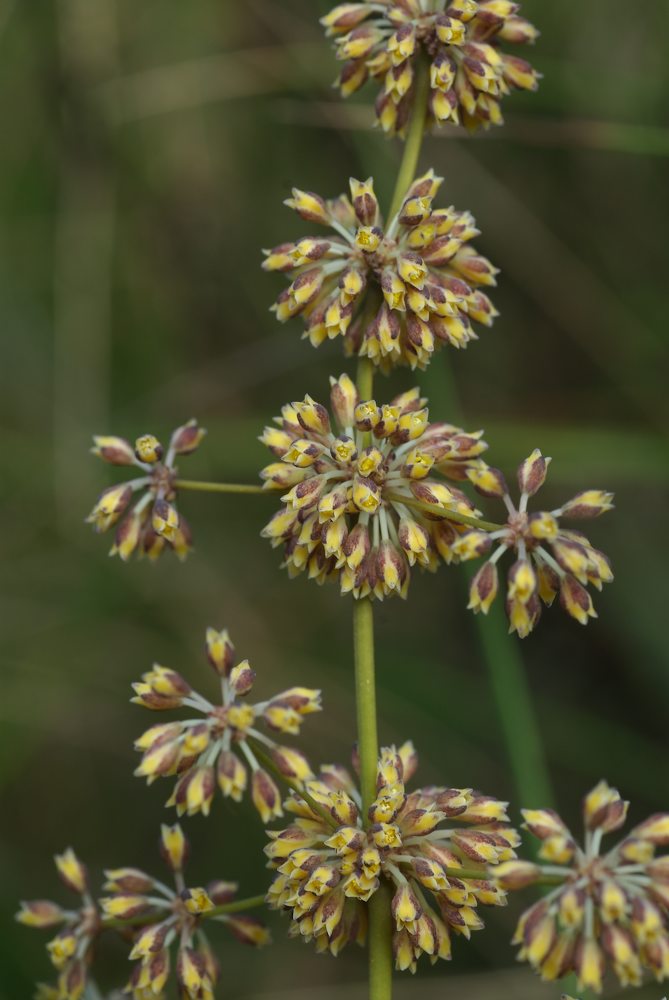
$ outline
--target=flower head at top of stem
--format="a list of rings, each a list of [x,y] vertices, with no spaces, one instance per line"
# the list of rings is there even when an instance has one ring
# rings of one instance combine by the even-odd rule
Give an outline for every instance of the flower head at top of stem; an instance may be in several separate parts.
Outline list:
[[[295,817],[288,829],[270,832],[266,853],[277,874],[268,892],[268,904],[292,914],[291,934],[315,941],[317,949],[337,954],[348,942],[364,942],[367,925],[367,904],[384,882],[392,888],[393,947],[397,969],[414,969],[421,953],[433,960],[450,958],[452,934],[468,937],[483,926],[477,904],[504,905],[507,893],[490,877],[489,868],[514,858],[520,836],[507,823],[506,804],[470,790],[432,786],[407,793],[405,786],[417,768],[417,756],[411,742],[399,747],[382,748],[377,767],[376,796],[365,817],[356,784],[346,770],[338,766],[323,767],[318,778],[306,782],[312,797],[327,809],[338,824],[335,830],[295,795],[287,800],[284,808]]]
[[[537,878],[544,872],[560,877],[560,885],[522,915],[513,941],[521,947],[519,957],[530,963],[548,981],[576,972],[580,988],[601,992],[607,958],[622,985],[640,985],[645,968],[659,980],[669,977],[669,855],[655,857],[656,848],[669,846],[669,814],[655,814],[635,827],[610,849],[602,851],[602,837],[623,827],[629,804],[603,780],[586,795],[583,802],[584,842],[580,846],[564,822],[553,810],[523,810],[526,828],[543,843],[538,855],[548,866],[535,865]],[[529,883],[513,884],[513,878],[501,881],[508,888],[519,888]]]
[[[347,353],[370,359],[385,372],[400,364],[424,370],[436,349],[445,344],[460,348],[476,337],[471,321],[490,326],[498,313],[481,287],[494,286],[497,269],[470,244],[479,233],[471,213],[452,208],[433,209],[433,200],[443,180],[431,170],[408,185],[397,212],[384,224],[371,180],[350,180],[351,199],[344,195],[328,202],[315,194],[295,189],[287,202],[303,219],[330,227],[334,235],[308,237],[267,250],[263,268],[287,273],[292,280],[272,308],[281,322],[301,314],[305,321],[305,334],[314,346],[341,335]]]
[[[156,664],[134,686],[134,702],[152,710],[165,710],[185,707],[196,710],[197,717],[150,727],[134,744],[144,755],[135,773],[151,782],[159,777],[178,777],[167,806],[175,806],[178,814],[209,814],[217,782],[223,795],[240,802],[248,784],[248,767],[251,771],[251,797],[264,823],[282,814],[280,793],[272,778],[258,762],[250,741],[255,741],[265,747],[277,771],[298,785],[313,774],[308,762],[300,751],[280,744],[257,728],[260,722],[274,732],[298,735],[304,716],[320,710],[320,691],[300,687],[290,688],[264,701],[253,704],[246,700],[256,677],[247,659],[236,663],[235,651],[227,632],[209,628],[206,634],[207,657],[220,679],[221,703],[216,705],[195,691],[178,672]]]
[[[123,438],[111,436],[95,436],[92,452],[111,465],[133,467],[141,472],[140,476],[104,490],[87,519],[99,533],[117,525],[111,553],[126,561],[135,553],[156,559],[167,549],[171,548],[180,559],[184,559],[191,548],[191,533],[189,525],[176,506],[176,481],[178,473],[175,462],[178,457],[191,454],[197,449],[206,432],[193,418],[173,432],[167,452],[157,438],[149,434],[140,436],[133,446]]]
[[[542,603],[549,606],[558,594],[564,610],[583,625],[597,615],[586,587],[590,583],[599,590],[614,578],[609,561],[582,533],[561,527],[561,518],[592,519],[612,509],[613,494],[599,490],[585,490],[553,511],[528,513],[528,502],[543,485],[550,460],[536,450],[518,467],[520,498],[517,508],[512,500],[504,477],[500,470],[481,464],[467,471],[467,476],[481,495],[504,501],[508,516],[506,525],[497,532],[488,533],[487,540],[472,533],[459,544],[459,554],[464,560],[492,550],[492,554],[471,582],[469,607],[476,612],[487,613],[498,591],[497,561],[509,550],[517,556],[508,573],[506,607],[511,630],[523,638],[530,633],[539,620]]]
[[[262,531],[274,546],[285,545],[285,564],[292,576],[304,571],[319,583],[329,578],[338,580],[342,593],[352,593],[356,598],[407,595],[412,565],[436,571],[442,559],[449,563],[463,527],[448,518],[472,520],[479,514],[461,489],[442,480],[465,480],[468,468],[477,466],[486,447],[480,431],[469,433],[449,423],[429,423],[428,411],[418,389],[406,391],[382,407],[373,400],[360,400],[357,389],[346,374],[331,380],[331,406],[338,428],[332,424],[326,408],[309,397],[284,407],[275,427],[266,427],[261,439],[279,459],[261,471],[268,489],[288,491],[281,498],[284,504]]]
[[[502,43],[532,43],[539,34],[533,25],[518,14],[521,4],[503,0],[375,0],[371,2],[339,4],[320,20],[328,34],[333,36],[337,58],[346,63],[337,81],[344,98],[359,90],[371,76],[381,87],[376,103],[377,120],[386,133],[404,135],[416,100],[421,96],[417,85],[418,59],[429,61],[429,89],[424,112],[432,123],[462,124],[470,130],[503,124],[500,101],[514,89],[536,90],[540,76],[527,61],[502,51]]]

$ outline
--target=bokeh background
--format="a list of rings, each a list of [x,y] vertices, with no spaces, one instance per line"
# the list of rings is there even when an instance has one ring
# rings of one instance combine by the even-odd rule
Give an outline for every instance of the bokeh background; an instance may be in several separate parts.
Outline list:
[[[206,444],[182,466],[192,478],[252,481],[266,457],[255,436],[285,400],[326,393],[327,375],[347,368],[337,345],[315,351],[301,340],[298,321],[280,328],[268,311],[282,279],[259,272],[260,250],[304,231],[282,202],[294,184],[334,196],[353,176],[375,175],[379,195],[388,200],[401,149],[371,129],[370,92],[344,106],[330,86],[337,68],[316,21],[328,5],[311,0],[141,0],[3,0],[0,4],[0,282],[2,451],[0,785],[2,915],[0,997],[28,998],[33,980],[51,976],[40,935],[12,924],[15,899],[61,893],[51,862],[52,853],[72,843],[93,869],[130,863],[160,869],[155,849],[168,783],[146,787],[133,776],[132,739],[156,718],[128,704],[129,684],[154,660],[173,665],[206,689],[213,684],[201,652],[205,625],[227,626],[258,672],[258,693],[297,683],[324,688],[326,712],[305,726],[304,748],[317,760],[347,759],[354,732],[350,608],[334,589],[286,579],[259,532],[275,500],[186,494],[180,505],[195,528],[197,550],[184,566],[171,559],[126,566],[107,557],[109,539],[94,536],[82,520],[112,473],[86,454],[92,432],[163,435],[194,414],[210,429]],[[529,732],[513,769],[489,675],[528,678],[556,804],[576,824],[581,794],[604,774],[632,800],[632,820],[667,805],[669,672],[666,635],[667,395],[666,308],[669,122],[666,2],[526,0],[524,11],[543,31],[531,59],[545,76],[538,95],[516,94],[505,105],[509,127],[475,139],[447,132],[426,142],[421,163],[446,176],[443,202],[473,209],[483,234],[476,244],[503,269],[495,299],[501,319],[463,354],[440,355],[422,381],[438,420],[461,412],[468,428],[485,427],[492,461],[510,471],[535,445],[554,458],[545,498],[556,503],[588,485],[616,489],[618,510],[592,526],[591,539],[612,556],[618,580],[595,600],[600,617],[583,630],[554,607],[527,641],[508,640],[499,616],[481,628],[464,609],[464,581],[458,568],[414,580],[408,603],[386,602],[377,611],[380,726],[384,741],[413,737],[422,753],[422,778],[482,788],[520,805],[517,782],[540,780],[541,760]],[[286,939],[286,922],[273,916],[274,949],[252,954],[220,938],[226,998],[363,997],[364,956],[351,950],[336,962]],[[489,915],[488,931],[456,945],[453,963],[402,981],[397,997],[557,998],[560,988],[543,986],[515,963],[508,941],[522,901]],[[233,807],[217,799],[210,818],[190,820],[193,880],[239,877],[244,896],[263,891],[262,831],[249,804]],[[127,975],[123,951],[110,947],[102,975],[110,989]],[[497,691],[513,713],[516,693],[502,680]],[[408,384],[406,371],[378,392]],[[659,998],[659,986],[636,995]]]

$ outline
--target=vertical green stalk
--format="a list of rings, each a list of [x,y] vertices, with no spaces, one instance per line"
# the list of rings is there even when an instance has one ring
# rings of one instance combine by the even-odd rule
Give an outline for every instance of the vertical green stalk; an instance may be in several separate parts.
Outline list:
[[[401,206],[405,194],[415,175],[421,148],[425,128],[429,91],[429,64],[427,58],[419,57],[416,61],[414,87],[413,109],[408,127],[402,160],[388,214],[388,222],[395,215]]]
[[[370,598],[354,600],[353,623],[356,705],[363,824],[368,825],[368,810],[376,795],[376,772],[378,756],[378,743],[375,672],[373,606]],[[392,889],[383,878],[378,890],[371,898],[368,905],[369,920],[368,941],[369,969],[369,1000],[391,1000],[393,959],[392,950],[392,918],[391,907]],[[404,196],[415,175],[425,126],[429,85],[429,72],[427,60],[419,59],[416,69],[413,109],[388,218],[392,218],[400,208]],[[359,396],[364,400],[373,398],[374,366],[368,358],[359,358],[356,379]]]

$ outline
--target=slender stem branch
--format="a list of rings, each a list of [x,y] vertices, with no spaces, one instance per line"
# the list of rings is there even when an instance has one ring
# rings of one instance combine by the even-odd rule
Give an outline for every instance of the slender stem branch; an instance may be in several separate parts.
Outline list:
[[[336,828],[338,824],[331,814],[306,791],[299,782],[285,775],[277,766],[273,760],[255,740],[249,739],[248,741],[252,748],[254,756],[270,771],[280,780],[287,785],[308,804],[310,808],[324,820],[330,827]]]
[[[368,825],[368,811],[376,795],[376,775],[378,755],[378,745],[375,680],[374,632],[372,599],[363,598],[354,601],[353,626],[358,747],[363,813],[363,824]]]
[[[413,110],[407,133],[402,160],[397,178],[388,216],[388,222],[392,219],[400,208],[408,187],[414,179],[419,158],[425,127],[429,89],[429,64],[427,58],[420,56],[415,63],[415,72],[413,104]]]
[[[437,504],[432,504],[394,492],[389,492],[385,495],[389,500],[401,503],[419,510],[439,516],[457,523],[478,528],[484,531],[495,531],[503,529],[504,525],[499,524],[456,512]]]
[[[233,901],[217,906],[202,915],[208,918],[232,914],[263,906],[266,902],[266,894]],[[120,929],[144,926],[156,922],[156,911],[150,911],[128,919],[114,918],[102,918],[101,922],[103,927],[109,929]]]
[[[218,493],[241,494],[258,494],[270,492],[261,485],[257,484],[240,484],[197,481],[177,479],[174,483],[175,488],[186,490]]]

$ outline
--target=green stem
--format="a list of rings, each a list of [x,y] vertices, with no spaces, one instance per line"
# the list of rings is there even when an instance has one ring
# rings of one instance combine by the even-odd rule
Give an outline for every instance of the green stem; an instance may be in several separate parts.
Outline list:
[[[337,828],[338,824],[331,814],[306,791],[300,782],[290,778],[281,771],[272,759],[255,740],[249,738],[248,742],[251,746],[254,756],[270,771],[280,780],[287,785],[308,804],[311,809],[333,828]]]
[[[453,522],[478,528],[484,531],[496,531],[502,529],[504,525],[499,524],[449,510],[439,504],[431,504],[402,494],[389,492],[385,495],[388,500],[395,501],[425,512],[442,517]]]
[[[238,900],[217,906],[203,914],[204,919],[231,914],[263,906],[266,902],[266,895],[264,894]],[[102,918],[102,926],[106,929],[120,929],[143,926],[156,922],[156,911],[150,911],[125,920],[120,918]]]
[[[402,160],[397,178],[388,216],[389,222],[399,210],[407,190],[415,176],[425,129],[429,91],[429,64],[427,59],[421,56],[415,61],[415,78],[413,86],[414,93],[413,100],[413,109],[407,133]]]
[[[259,494],[269,492],[262,485],[254,484],[241,484],[195,481],[178,479],[173,483],[177,489],[232,494]]]

